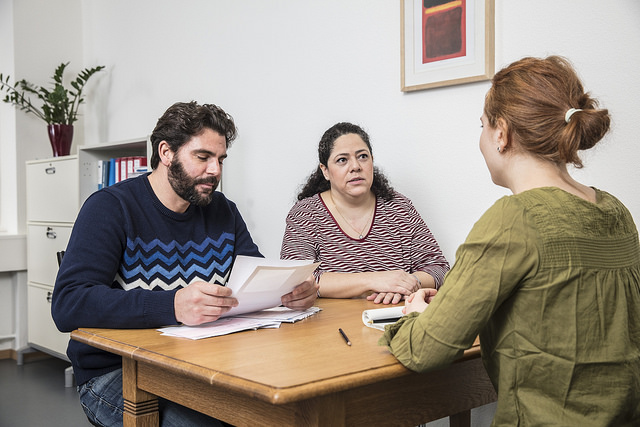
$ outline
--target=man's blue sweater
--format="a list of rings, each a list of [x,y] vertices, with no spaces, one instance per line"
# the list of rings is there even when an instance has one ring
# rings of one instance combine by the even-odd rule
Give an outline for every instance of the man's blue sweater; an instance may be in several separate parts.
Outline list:
[[[192,205],[183,213],[176,213],[166,208],[155,195],[146,175],[127,180],[97,192],[90,196],[84,204],[75,223],[56,281],[52,302],[52,316],[59,330],[67,332],[82,327],[121,328],[154,328],[178,323],[174,311],[174,298],[176,291],[196,281],[226,284],[236,255],[262,256],[252,239],[236,206],[221,193],[216,192],[210,204],[204,207]],[[121,367],[121,357],[71,340],[66,352],[72,363],[77,384],[81,385],[90,379]]]

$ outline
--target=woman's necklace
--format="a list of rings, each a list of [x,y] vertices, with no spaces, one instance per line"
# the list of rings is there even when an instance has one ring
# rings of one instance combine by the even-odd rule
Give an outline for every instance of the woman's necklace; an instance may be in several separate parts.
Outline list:
[[[338,213],[349,227],[357,234],[361,241],[364,237],[364,231],[369,225],[375,211],[375,204],[368,219],[365,223],[364,227],[359,231],[352,225],[350,221],[348,221],[340,211],[333,199],[331,192],[329,192],[329,196],[334,207]]]

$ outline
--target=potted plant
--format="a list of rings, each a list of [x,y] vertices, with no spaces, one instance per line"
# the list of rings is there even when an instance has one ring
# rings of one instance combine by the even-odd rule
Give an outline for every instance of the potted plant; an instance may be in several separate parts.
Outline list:
[[[12,104],[21,110],[33,114],[47,123],[48,132],[54,156],[63,156],[69,154],[73,135],[73,124],[77,119],[79,106],[84,102],[83,89],[88,80],[96,73],[104,69],[104,65],[82,70],[75,79],[70,82],[71,88],[64,87],[63,76],[65,69],[69,63],[59,64],[53,75],[53,85],[50,89],[32,84],[24,79],[16,81],[14,85],[9,84],[10,76],[4,77],[0,72],[0,90],[6,92],[3,102]],[[42,103],[41,107],[36,107],[28,96],[36,96]]]

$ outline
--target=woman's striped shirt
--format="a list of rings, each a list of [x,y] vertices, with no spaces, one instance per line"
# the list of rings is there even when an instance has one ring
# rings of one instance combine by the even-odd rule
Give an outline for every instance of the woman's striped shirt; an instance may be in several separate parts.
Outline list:
[[[280,255],[282,259],[313,260],[321,263],[316,273],[317,277],[325,272],[341,272],[350,273],[383,271],[400,269],[410,273],[422,271],[434,277],[437,288],[441,285],[445,274],[449,269],[449,265],[431,232],[409,199],[398,192],[394,192],[394,196],[389,202],[377,197],[373,220],[370,230],[363,239],[355,239],[348,236],[339,226],[319,194],[303,199],[294,205],[287,216],[285,232]]]

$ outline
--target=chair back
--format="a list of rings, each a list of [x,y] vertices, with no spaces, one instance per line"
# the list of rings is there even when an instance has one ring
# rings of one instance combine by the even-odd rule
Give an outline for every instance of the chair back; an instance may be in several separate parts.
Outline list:
[[[65,253],[64,249],[63,251],[59,251],[56,253],[58,265],[59,267],[61,263]]]

